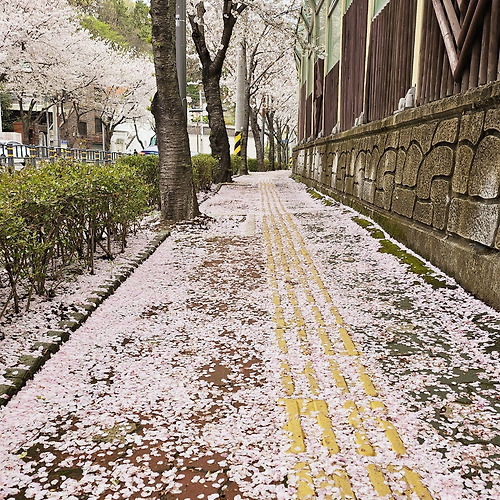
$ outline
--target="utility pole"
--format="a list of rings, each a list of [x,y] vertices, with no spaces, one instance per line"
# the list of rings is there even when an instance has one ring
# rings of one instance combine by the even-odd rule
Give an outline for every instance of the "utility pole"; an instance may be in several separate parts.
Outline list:
[[[54,130],[54,143],[55,147],[60,147],[60,141],[59,120],[58,118],[59,114],[59,106],[56,102],[53,106],[53,110]]]
[[[187,120],[186,78],[186,0],[176,0],[176,62],[178,77],[180,95],[185,116]]]
[[[245,95],[246,73],[246,53],[243,46],[240,46],[240,49],[238,57],[237,76],[236,95],[235,124],[235,135],[234,154],[241,157],[242,130],[243,131],[245,119]],[[246,43],[244,39],[242,43]]]
[[[266,98],[264,95],[262,98],[262,109],[261,116],[262,120],[261,137],[262,148],[264,152],[265,146],[265,127],[266,107]]]

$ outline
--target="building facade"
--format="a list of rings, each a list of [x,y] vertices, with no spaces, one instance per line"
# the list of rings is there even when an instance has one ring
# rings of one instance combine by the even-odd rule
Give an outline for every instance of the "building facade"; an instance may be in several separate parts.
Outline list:
[[[386,117],[402,109],[431,102],[448,96],[455,95],[499,79],[500,69],[499,48],[500,26],[500,1],[493,0],[307,0],[302,9],[298,25],[296,51],[300,83],[299,142],[303,142]]]
[[[393,236],[452,276],[467,289],[500,310],[500,131],[500,0],[308,0],[304,6],[298,28],[297,58],[300,75],[299,146],[295,148],[293,171],[300,180],[369,215]]]

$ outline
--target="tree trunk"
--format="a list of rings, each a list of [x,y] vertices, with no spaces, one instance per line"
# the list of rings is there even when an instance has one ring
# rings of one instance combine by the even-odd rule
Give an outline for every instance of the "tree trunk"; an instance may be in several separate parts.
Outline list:
[[[283,151],[282,146],[283,146],[282,133],[282,129],[280,124],[276,122],[276,132],[277,154],[277,169],[280,170],[283,168],[282,162],[283,164],[282,155]]]
[[[145,147],[145,146],[139,135],[138,127],[137,126],[136,120],[134,117],[133,121],[135,134],[135,137],[131,139],[131,140],[127,146],[127,149],[136,137],[142,149],[146,148]]]
[[[224,119],[222,103],[220,92],[220,74],[212,73],[209,68],[203,68],[202,74],[202,78],[207,106],[208,118],[211,132],[209,137],[212,153],[219,161],[219,166],[217,174],[215,178],[215,183],[227,182],[231,182],[231,167],[230,146]]]
[[[243,175],[248,175],[248,147],[249,125],[250,90],[250,83],[248,75],[247,61],[246,52],[246,41],[242,45],[242,49],[244,53],[245,67],[245,79],[243,103],[244,109],[242,132],[241,157],[242,161],[241,169],[240,173]]]
[[[268,156],[270,164],[269,168],[271,171],[275,170],[275,151],[274,128],[274,111],[266,111],[266,118],[269,134],[269,151]]]
[[[176,64],[175,29],[175,14],[176,2],[172,0],[151,0],[152,38],[157,87],[157,91],[152,102],[152,111],[155,117],[159,158],[159,181],[161,204],[161,214],[163,222],[174,222],[195,218],[199,213],[198,205],[193,182],[190,152],[186,120],[179,91]]]
[[[257,115],[257,110],[251,106],[250,107],[249,112],[251,128],[253,133],[256,150],[257,162],[257,167],[259,172],[265,171],[264,157],[264,153],[261,141],[260,140],[260,132]]]
[[[111,138],[113,134],[114,130],[114,128],[108,123],[102,123],[104,134],[104,150],[106,151],[110,151],[111,147]]]
[[[34,103],[32,99],[30,103],[27,111],[24,110],[22,97],[18,99],[23,132],[22,136],[22,142],[28,145],[30,137],[30,130],[33,125],[33,115]],[[48,137],[48,130],[47,135]]]
[[[285,128],[285,141],[283,147],[284,151],[284,155],[286,167],[287,170],[289,167],[289,146],[290,134],[290,130],[288,125],[286,125]]]
[[[222,73],[223,65],[232,34],[237,18],[246,7],[243,3],[233,2],[229,0],[223,0],[223,29],[218,50],[213,59],[211,56],[205,40],[205,22],[204,17],[205,9],[203,0],[196,4],[196,15],[192,14],[188,15],[192,30],[192,36],[202,67],[202,78],[207,105],[209,124],[211,129],[210,140],[212,155],[218,158],[219,166],[215,182],[231,182],[231,162],[229,141],[225,124],[220,93],[220,80]]]

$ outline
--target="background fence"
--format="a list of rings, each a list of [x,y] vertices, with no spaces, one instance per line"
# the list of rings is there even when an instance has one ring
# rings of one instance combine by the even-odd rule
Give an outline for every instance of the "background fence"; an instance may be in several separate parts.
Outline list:
[[[36,166],[37,162],[42,161],[54,162],[57,159],[73,159],[85,163],[109,163],[115,161],[119,158],[127,155],[122,153],[107,151],[87,149],[77,149],[61,148],[42,146],[29,146],[17,144],[0,144],[0,167],[11,169],[18,170],[28,165]]]

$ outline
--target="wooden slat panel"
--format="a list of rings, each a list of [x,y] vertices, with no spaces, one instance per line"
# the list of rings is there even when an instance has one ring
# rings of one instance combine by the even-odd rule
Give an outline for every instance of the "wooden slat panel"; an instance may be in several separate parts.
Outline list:
[[[484,85],[487,81],[488,56],[489,50],[490,22],[491,24],[491,11],[488,11],[485,15],[483,25],[482,35],[481,42],[480,59],[479,72],[478,85]]]
[[[491,14],[490,31],[488,52],[488,59],[487,82],[497,80],[500,76],[497,72],[500,73],[497,69],[500,64],[500,57],[498,57],[499,51],[500,27],[500,0],[492,0]]]
[[[416,4],[416,0],[398,0],[398,2],[392,1],[381,11],[373,21],[370,38],[367,84],[367,102],[365,107],[369,121],[380,119],[391,114],[397,109],[400,98],[404,97],[411,84],[413,64],[413,54]]]
[[[311,136],[312,132],[312,100],[313,94],[310,94],[307,99],[305,103],[305,137],[308,141]]]
[[[340,64],[338,61],[327,75],[325,79],[324,102],[324,123],[325,135],[330,135],[338,120],[338,106],[339,84],[339,70]]]
[[[422,60],[423,64],[422,73],[419,82],[418,104],[423,104],[453,94],[457,94],[499,78],[496,68],[500,66],[499,56],[500,20],[500,0],[491,0],[488,4],[475,0],[474,4],[467,2],[459,2],[455,0],[446,0],[446,10],[453,18],[453,11],[457,14],[461,28],[458,46],[464,45],[465,57],[462,53],[462,60],[466,64],[459,65],[458,82],[453,83],[450,79],[449,63],[442,36],[437,25],[436,16],[432,7],[432,0],[427,0],[425,5]],[[481,6],[481,10],[475,13],[474,5]],[[452,19],[449,24],[453,24],[457,21]],[[460,59],[461,53],[459,49],[457,53]],[[452,31],[456,32],[456,25]]]
[[[315,139],[323,128],[323,97],[324,88],[323,90],[324,74],[324,59],[318,59],[315,64],[314,69],[314,78],[315,76],[314,86],[313,118],[313,135]]]
[[[368,53],[366,87],[365,76],[366,39],[368,16],[368,0],[353,0],[343,18],[342,54],[341,59],[324,79],[323,98],[319,100],[316,92],[306,100],[305,89],[301,88],[299,137],[306,138],[317,135],[323,126],[325,135],[329,135],[340,118],[340,130],[347,130],[353,126],[357,117],[365,110],[368,122],[391,115],[412,84],[413,54],[417,0],[391,0],[372,22]],[[417,94],[417,105],[463,92],[471,88],[500,78],[500,0],[491,0],[485,8],[485,0],[476,0],[477,4],[484,6],[479,17],[468,6],[470,1],[454,0],[441,0],[452,30],[455,44],[458,31],[457,22],[460,26],[460,36],[464,45],[465,60],[462,54],[463,70],[454,80],[440,27],[435,14],[432,0],[424,0],[423,27],[421,44]],[[462,27],[467,22],[471,27],[471,33],[464,33]],[[319,75],[320,68],[316,65],[315,74]],[[336,105],[341,92],[340,106]],[[460,58],[460,49],[456,55]]]
[[[305,137],[305,133],[306,111],[306,88],[308,84],[304,83],[300,91],[299,115],[299,121],[298,125],[299,131],[298,138],[300,143]]]
[[[353,0],[343,19],[342,58],[342,65],[341,88],[342,95],[341,116],[341,130],[347,130],[353,126],[356,118],[360,115],[363,109],[364,95],[364,76],[366,48],[367,19],[368,11],[368,0]]]

